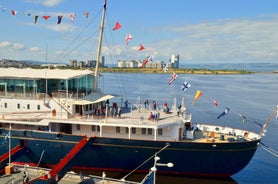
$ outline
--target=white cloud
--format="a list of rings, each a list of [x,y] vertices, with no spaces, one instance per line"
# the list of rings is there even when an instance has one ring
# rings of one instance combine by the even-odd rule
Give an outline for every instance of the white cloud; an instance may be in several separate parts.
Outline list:
[[[43,50],[41,48],[37,47],[31,47],[29,50],[33,52],[41,52]]]
[[[59,24],[43,24],[42,26],[46,28],[47,29],[52,30],[58,32],[74,32],[75,28],[75,27],[70,24],[66,23],[63,23]]]
[[[14,43],[13,46],[14,49],[21,50],[19,49],[24,49],[24,45],[16,43]]]
[[[0,47],[8,48],[16,50],[19,50],[24,49],[24,45],[23,44],[8,42],[10,41],[2,41],[4,42],[0,42]]]
[[[277,43],[278,35],[278,19],[271,19],[227,19],[211,22],[205,22],[194,24],[189,24],[164,28],[159,28],[160,32],[156,33],[162,35],[166,33],[172,35],[170,39],[164,40],[161,36],[161,40],[154,43],[153,42],[151,47],[155,49],[158,53],[158,57],[163,59],[165,61],[173,54],[181,54],[181,61],[203,61],[220,62],[224,61],[231,62],[235,61],[236,62],[277,61],[278,49]]]
[[[0,42],[0,47],[8,47],[12,45],[12,43],[7,41],[2,41],[4,42]]]
[[[52,7],[62,3],[64,1],[62,0],[25,0],[26,2],[36,4],[41,4],[48,7]]]

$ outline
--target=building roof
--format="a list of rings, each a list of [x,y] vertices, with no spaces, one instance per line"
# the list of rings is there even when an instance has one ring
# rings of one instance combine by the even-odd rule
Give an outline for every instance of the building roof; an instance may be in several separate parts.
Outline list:
[[[22,69],[16,68],[0,68],[0,78],[12,78],[31,79],[62,79],[67,80],[69,79],[81,77],[87,75],[93,75],[94,73],[93,71],[89,70],[81,70],[61,69],[38,69],[26,68]]]

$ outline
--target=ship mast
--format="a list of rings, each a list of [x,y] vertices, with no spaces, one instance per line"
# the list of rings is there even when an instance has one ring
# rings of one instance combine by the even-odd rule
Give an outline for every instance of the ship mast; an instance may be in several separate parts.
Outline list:
[[[106,10],[106,0],[104,0],[103,10],[102,13],[102,17],[100,29],[99,41],[98,46],[98,50],[96,62],[94,78],[93,88],[93,92],[96,92],[97,91],[98,75],[98,71],[100,60],[101,53],[102,41],[104,27],[104,23]]]
[[[265,133],[266,129],[270,123],[276,112],[277,114],[278,112],[278,104],[275,109],[274,109],[269,117],[266,122],[263,126],[261,130],[259,135],[261,136]]]

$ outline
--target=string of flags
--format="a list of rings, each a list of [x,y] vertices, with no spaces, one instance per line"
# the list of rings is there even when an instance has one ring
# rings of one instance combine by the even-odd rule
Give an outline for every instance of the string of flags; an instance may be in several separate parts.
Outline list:
[[[253,120],[249,120],[247,117],[242,114],[239,113],[238,115],[239,115],[243,123],[247,122],[247,121],[255,124],[261,127],[264,125],[258,122]],[[196,92],[196,93],[191,105],[194,105],[199,98],[203,95],[203,93],[202,91],[198,89]],[[183,91],[187,91],[191,86],[191,85],[188,81],[184,81],[182,85],[181,86],[181,90]],[[226,115],[230,112],[230,108],[226,107],[225,107],[224,111],[217,116],[216,119],[219,119]],[[174,72],[168,82],[169,85],[173,83],[177,77],[177,76]],[[218,101],[215,99],[214,98],[210,98],[213,102],[214,107],[218,107]],[[278,119],[278,111],[277,109],[276,115],[276,119]],[[164,65],[163,67],[165,67]]]
[[[33,16],[34,18],[34,24],[36,24],[37,23],[39,18],[41,18],[45,20],[50,20],[48,19],[52,18],[56,16],[46,15],[38,15],[38,13],[33,13],[30,11],[23,11],[23,13],[22,14],[26,16]],[[19,13],[18,11],[14,9],[8,10],[7,8],[0,5],[0,9],[3,13],[11,11],[10,12],[13,17],[15,17],[19,15]],[[74,22],[76,15],[75,13],[69,13],[67,16],[71,21],[72,22]],[[64,16],[66,16],[65,14],[61,15],[56,15],[57,20],[57,24],[59,24],[61,23]],[[87,11],[83,13],[84,16],[87,20],[89,17],[89,12]]]
[[[44,20],[45,21],[52,19],[56,17],[56,22],[58,25],[61,24],[64,19],[64,18],[68,18],[71,22],[74,22],[77,16],[76,17],[76,13],[70,13],[64,14],[66,13],[60,13],[60,16],[58,13],[55,15],[50,15],[52,13],[48,13],[50,14],[48,15],[40,15],[40,13],[33,13],[33,12],[29,10],[27,11],[23,11],[22,14],[26,16],[32,17],[33,15],[33,23],[36,24],[38,23],[40,18]],[[0,12],[7,13],[9,13],[10,12],[13,17],[15,17],[19,15],[20,11],[18,11],[14,9],[9,9],[1,5],[0,6]],[[118,30],[123,27],[119,21],[116,21],[115,25],[112,30],[114,31]],[[130,34],[127,34],[125,40],[127,46],[128,44],[133,38],[132,34],[128,33]],[[86,11],[82,13],[83,15],[77,17],[85,17],[85,19],[88,19],[89,17],[90,12],[88,11]],[[145,49],[145,47],[141,44],[139,44],[138,51],[141,51]],[[104,2],[104,8],[105,6],[106,2],[105,4]]]
[[[129,33],[128,33],[125,38],[125,42],[127,46],[132,39],[133,41],[133,35]],[[120,22],[118,21],[116,21],[115,25],[112,30],[115,31],[120,29],[121,27],[122,29],[122,26]],[[141,44],[139,44],[138,52],[139,51],[141,51],[145,49],[145,47]],[[149,59],[147,62],[150,61]],[[143,67],[146,65],[142,66]]]

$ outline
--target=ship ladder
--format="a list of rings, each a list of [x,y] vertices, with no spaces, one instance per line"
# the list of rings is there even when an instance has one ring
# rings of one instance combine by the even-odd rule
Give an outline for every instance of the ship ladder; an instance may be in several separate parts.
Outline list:
[[[83,148],[87,145],[88,141],[87,136],[84,136],[79,142],[79,143],[74,146],[68,154],[64,156],[64,157],[49,173],[39,177],[31,180],[28,182],[29,184],[34,183],[58,183],[59,180],[63,178],[66,173],[71,167],[74,161],[74,159]]]

